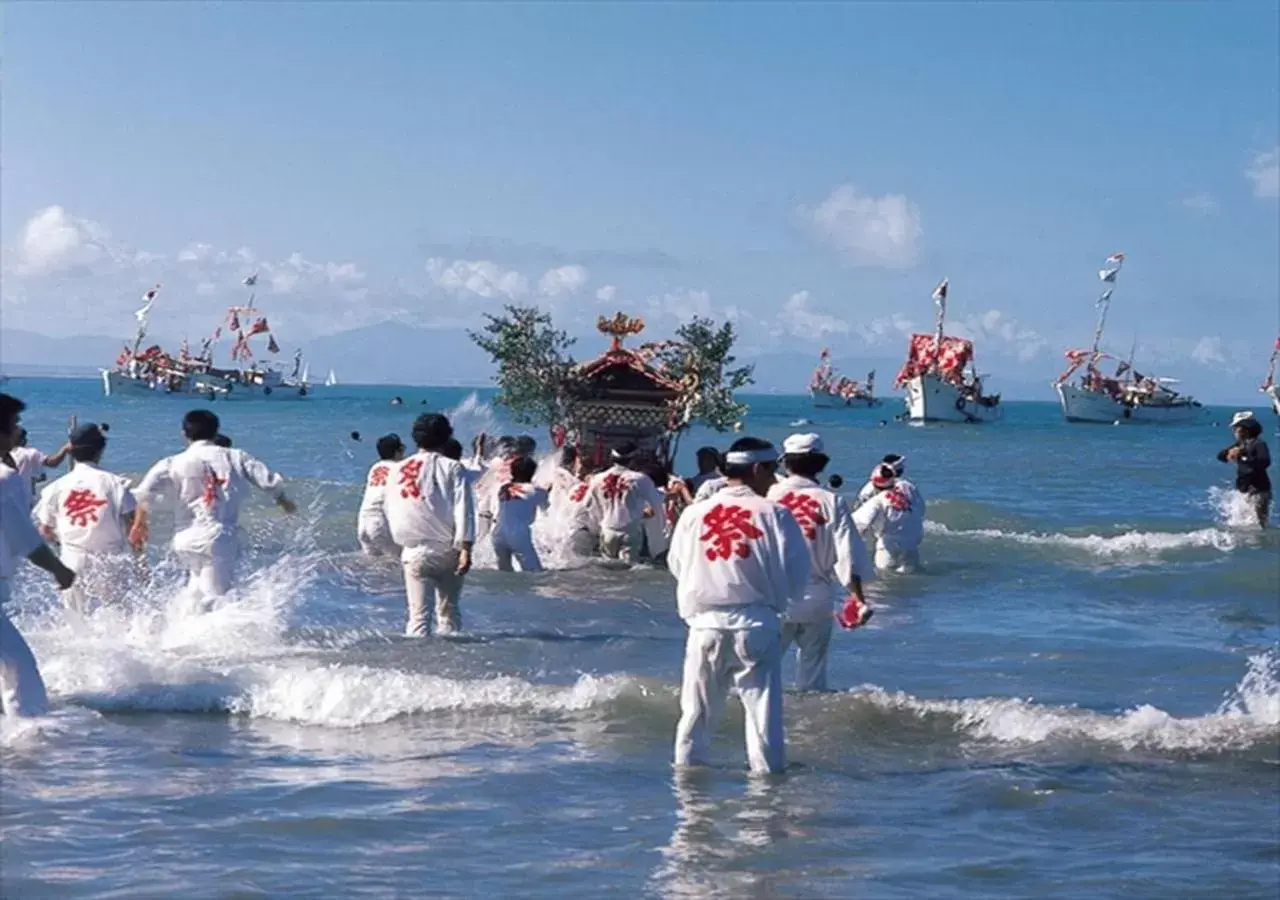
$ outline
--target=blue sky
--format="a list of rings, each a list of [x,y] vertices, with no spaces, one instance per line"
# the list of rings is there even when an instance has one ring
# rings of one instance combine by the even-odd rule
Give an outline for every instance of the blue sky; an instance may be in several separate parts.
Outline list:
[[[1202,381],[1258,376],[1280,322],[1280,239],[1276,149],[1280,131],[1280,13],[1276,4],[1061,3],[774,5],[187,3],[9,3],[3,19],[2,324],[54,335],[127,332],[141,287],[166,283],[156,322],[170,334],[208,331],[249,271],[262,271],[276,328],[293,341],[390,319],[418,325],[465,325],[510,297],[544,304],[578,332],[614,307],[644,314],[662,331],[692,310],[737,318],[746,350],[811,352],[828,343],[845,359],[901,357],[907,330],[928,325],[932,286],[949,277],[955,327],[976,337],[980,361],[998,377],[1036,377],[1059,368],[1064,347],[1088,341],[1101,261],[1116,249],[1129,254],[1113,307],[1114,344],[1125,350],[1134,336],[1159,368]]]

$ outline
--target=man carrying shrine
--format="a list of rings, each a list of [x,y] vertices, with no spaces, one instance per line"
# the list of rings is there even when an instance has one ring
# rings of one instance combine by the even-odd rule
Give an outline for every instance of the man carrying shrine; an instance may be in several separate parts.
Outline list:
[[[83,613],[91,606],[110,601],[126,593],[137,568],[130,555],[127,536],[135,518],[136,502],[127,478],[113,474],[99,467],[108,440],[97,424],[86,424],[72,431],[68,444],[75,466],[69,473],[53,481],[42,493],[34,513],[34,519],[44,538],[59,543],[61,559],[77,574],[77,584],[62,595],[68,607]]]
[[[711,498],[692,504],[677,522],[668,554],[668,567],[676,578],[679,614],[688,626],[681,697],[681,713],[675,741],[675,765],[707,765],[711,740],[730,688],[736,688],[744,709],[746,749],[752,773],[779,773],[786,768],[781,672],[781,616],[791,603],[802,601],[810,574],[810,556],[803,533],[790,512],[764,497],[776,478],[777,452],[767,441],[748,437],[736,441],[723,458],[727,485]]]
[[[431,633],[432,608],[427,603],[428,592],[434,592],[434,612],[437,634],[453,634],[461,629],[460,598],[464,577],[471,567],[471,553],[476,534],[474,493],[460,463],[441,453],[454,433],[448,418],[439,414],[423,414],[414,423],[412,435],[418,451],[395,465],[387,482],[384,506],[393,541],[403,549],[401,557],[406,588],[408,614],[405,635],[423,638]]]
[[[53,575],[60,589],[70,589],[75,581],[75,573],[60,560],[42,540],[31,520],[28,492],[10,454],[17,442],[18,420],[26,404],[11,395],[0,393],[0,710],[8,717],[45,715],[48,705],[47,693],[34,656],[24,638],[10,620],[5,609],[10,597],[10,583],[16,573],[19,561],[24,558]]]
[[[853,515],[854,524],[866,540],[874,539],[876,543],[874,562],[877,570],[904,573],[915,571],[920,566],[919,549],[924,537],[925,501],[911,482],[898,476],[892,463],[881,463],[872,474],[871,483],[877,493],[856,509]]]
[[[395,464],[404,458],[405,445],[397,434],[392,433],[379,438],[376,445],[379,459],[370,469],[366,479],[365,488],[357,520],[357,537],[363,551],[369,557],[380,557],[394,555],[398,549],[392,540],[384,508],[387,481]]]
[[[835,606],[841,600],[840,621],[845,628],[859,627],[870,616],[863,593],[863,581],[872,577],[871,561],[844,499],[819,484],[817,479],[829,461],[819,434],[792,434],[783,443],[784,462],[789,475],[771,487],[767,497],[790,511],[805,538],[811,561],[810,579],[802,600],[789,606],[781,632],[782,653],[794,642],[797,648],[796,687],[803,691],[827,690],[827,669]]]
[[[588,493],[599,515],[600,551],[605,558],[630,563],[639,558],[644,538],[644,520],[662,513],[665,501],[650,477],[637,469],[640,461],[637,446],[629,443],[610,451],[611,467],[590,477]]]
[[[183,417],[182,434],[188,445],[181,453],[162,459],[149,470],[134,491],[139,506],[128,538],[135,550],[141,550],[149,536],[150,508],[158,497],[171,493],[175,498],[175,531],[171,548],[189,573],[188,587],[194,600],[205,604],[230,592],[240,551],[239,514],[251,487],[270,494],[279,508],[292,515],[297,509],[282,489],[283,479],[259,460],[242,450],[220,447],[214,442],[221,426],[218,417],[208,410],[192,410]]]

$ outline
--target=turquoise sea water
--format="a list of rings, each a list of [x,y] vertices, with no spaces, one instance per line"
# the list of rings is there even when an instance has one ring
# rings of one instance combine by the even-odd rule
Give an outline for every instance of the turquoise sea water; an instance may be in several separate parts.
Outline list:
[[[458,431],[510,430],[467,390],[335,387],[300,403],[220,404],[225,432],[293,480],[305,514],[294,521],[255,506],[245,586],[234,603],[199,616],[176,605],[177,576],[154,551],[155,586],[85,620],[68,620],[45,581],[24,576],[11,613],[34,647],[54,698],[54,715],[33,725],[0,725],[0,896],[17,898],[326,897],[1275,898],[1280,861],[1280,532],[1247,529],[1229,503],[1230,470],[1213,460],[1227,429],[1066,426],[1053,405],[1010,403],[1005,422],[979,427],[880,425],[896,411],[815,411],[800,397],[752,397],[744,431],[778,440],[794,429],[821,431],[852,493],[883,452],[900,451],[930,505],[924,574],[878,581],[869,588],[878,613],[869,629],[835,636],[830,694],[787,696],[790,773],[778,779],[751,779],[743,771],[739,713],[730,707],[712,770],[679,776],[669,766],[684,631],[666,572],[588,566],[527,576],[476,571],[463,598],[466,635],[456,640],[407,641],[397,575],[359,559],[353,520],[374,437],[392,429],[406,436],[420,405],[455,411]],[[28,400],[32,444],[51,450],[63,439],[69,415],[111,424],[107,467],[134,474],[178,448],[182,399],[103,400],[95,382],[13,379],[5,389]],[[701,443],[729,440],[695,433],[681,442],[685,458]]]

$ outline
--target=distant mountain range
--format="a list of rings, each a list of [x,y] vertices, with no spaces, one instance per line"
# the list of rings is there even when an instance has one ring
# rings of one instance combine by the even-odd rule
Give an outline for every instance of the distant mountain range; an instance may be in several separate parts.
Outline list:
[[[491,384],[493,365],[462,328],[421,328],[386,322],[313,339],[304,346],[313,381],[320,382],[331,367],[342,383],[461,386],[485,386]],[[54,338],[28,331],[0,328],[0,373],[21,375],[94,376],[102,366],[110,366],[123,347],[120,337],[88,336]],[[742,361],[756,365],[753,392],[802,394],[817,360],[815,353],[780,351],[745,355]],[[984,369],[990,372],[989,387],[1009,399],[1054,400],[1050,384],[1056,372],[1056,359],[1021,366],[989,357]],[[1184,366],[1187,390],[1207,402],[1259,404],[1256,373],[1229,374],[1189,361]],[[867,357],[841,354],[839,346],[832,346],[833,362],[842,374],[862,380],[870,369],[877,370],[877,394],[889,394],[902,357]],[[588,357],[596,348],[588,341],[580,341],[576,348],[580,357]],[[179,341],[156,337],[154,342],[174,347]],[[1016,367],[1016,376],[1003,374]]]

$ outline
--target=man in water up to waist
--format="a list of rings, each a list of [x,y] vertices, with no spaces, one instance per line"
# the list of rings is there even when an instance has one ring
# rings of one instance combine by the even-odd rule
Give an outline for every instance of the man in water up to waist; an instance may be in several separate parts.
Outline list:
[[[224,595],[233,587],[234,569],[239,556],[238,522],[241,509],[252,487],[271,495],[279,507],[291,515],[297,509],[283,491],[283,479],[259,460],[242,450],[219,447],[214,442],[220,427],[219,417],[206,410],[192,410],[183,418],[182,431],[188,448],[153,465],[134,491],[140,505],[129,538],[135,549],[142,549],[149,535],[149,512],[152,502],[161,495],[172,494],[176,498],[175,527],[172,548],[189,573],[189,587],[195,598],[207,601]]]
[[[791,603],[802,600],[810,576],[810,558],[803,534],[789,511],[764,497],[776,478],[777,452],[767,441],[746,437],[734,443],[724,458],[726,486],[709,499],[689,505],[677,523],[668,553],[668,567],[676,578],[679,614],[688,626],[681,697],[681,713],[675,741],[676,765],[706,765],[712,738],[730,688],[736,688],[744,709],[746,746],[752,772],[777,774],[786,768],[781,671],[780,618]]]
[[[1234,462],[1237,468],[1235,484],[1236,491],[1247,499],[1257,518],[1260,527],[1265,529],[1268,525],[1272,493],[1272,485],[1268,472],[1271,460],[1268,446],[1261,438],[1262,426],[1251,411],[1241,411],[1233,416],[1231,427],[1236,440],[1233,445],[1219,452],[1218,459],[1222,462]]]

